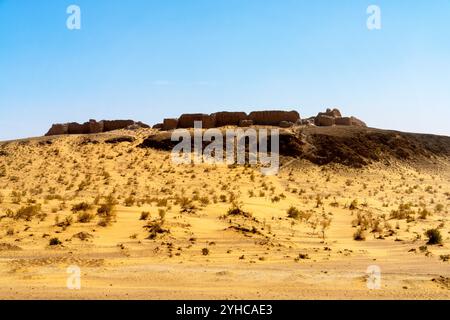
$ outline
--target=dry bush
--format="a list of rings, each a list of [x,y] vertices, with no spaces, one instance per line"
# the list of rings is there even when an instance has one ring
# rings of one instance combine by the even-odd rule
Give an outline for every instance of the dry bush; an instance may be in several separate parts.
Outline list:
[[[301,214],[300,210],[299,210],[293,206],[291,206],[287,211],[287,215],[289,218],[296,219],[296,220],[300,219],[301,215]]]
[[[90,209],[91,207],[91,205],[86,202],[79,202],[81,203],[74,204],[72,207],[71,211],[75,213],[76,212],[82,211],[86,211]]]
[[[419,217],[419,219],[423,219],[423,220],[427,219],[427,217],[432,215],[430,211],[425,208],[421,208],[423,209],[419,209],[418,213]]]
[[[147,239],[152,239],[150,240],[156,239],[158,235],[161,235],[166,234],[171,232],[167,229],[164,229],[163,226],[164,222],[162,221],[151,221],[153,222],[149,222],[146,226],[143,227],[145,228],[149,231],[149,235]]]
[[[358,209],[358,201],[359,200],[356,199],[352,200],[352,201],[349,207],[350,210],[354,210]]]
[[[91,238],[93,238],[93,235],[89,233],[85,232],[80,232],[78,233],[73,235],[72,238],[77,238],[82,241],[85,241]]]
[[[53,237],[55,238],[51,238],[49,241],[49,245],[51,246],[55,246],[63,244],[62,243],[57,237]]]
[[[437,229],[430,229],[426,231],[425,234],[428,238],[428,240],[427,244],[429,245],[442,244],[442,236],[439,230]]]
[[[399,205],[397,210],[392,210],[390,217],[392,219],[397,219],[399,220],[406,219],[410,218],[409,219],[415,215],[415,213],[412,209],[412,204],[410,203],[403,203]]]
[[[150,215],[150,212],[144,211],[142,212],[141,213],[140,220],[147,220]]]
[[[238,202],[234,201],[232,204],[232,206],[228,209],[227,214],[227,216],[242,216],[248,218],[252,217],[251,213],[247,212],[246,212],[242,209],[240,204]]]
[[[180,212],[183,213],[194,213],[196,210],[196,208],[191,199],[190,199],[186,197],[182,197],[178,202],[180,206]]]
[[[97,215],[104,218],[111,218],[115,217],[115,207],[113,204],[109,203],[104,203],[106,204],[101,204],[99,208],[97,210]]]
[[[360,228],[359,227],[355,233],[354,232],[353,239],[356,241],[364,241],[366,239],[364,231]]]
[[[55,225],[59,227],[66,228],[73,224],[73,218],[72,216],[68,216],[61,222],[59,222],[56,218]]]
[[[132,195],[128,196],[124,201],[124,205],[127,207],[129,207],[133,206],[136,201],[134,197]]]
[[[15,213],[14,218],[16,220],[23,220],[30,221],[35,217],[40,217],[42,214],[41,209],[41,205],[39,204],[37,205],[32,205],[24,207],[22,207]]]
[[[78,214],[77,221],[80,223],[88,223],[93,220],[95,216],[93,214],[86,211],[83,211]]]

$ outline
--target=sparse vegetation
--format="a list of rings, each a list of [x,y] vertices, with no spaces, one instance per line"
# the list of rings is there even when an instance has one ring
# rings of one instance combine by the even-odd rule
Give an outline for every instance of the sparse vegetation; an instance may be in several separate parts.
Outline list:
[[[63,244],[62,243],[57,237],[53,237],[55,238],[51,238],[49,241],[49,245],[51,246],[55,246]]]
[[[433,245],[442,244],[442,236],[439,230],[437,229],[430,229],[426,231],[425,234],[427,236],[428,240],[427,244],[429,245]]]
[[[71,210],[75,213],[81,211],[86,211],[90,209],[91,207],[91,205],[85,202],[81,202],[73,205]]]
[[[299,210],[293,206],[292,206],[287,210],[287,214],[289,218],[296,219],[296,220],[300,219],[301,215],[301,214],[300,210]]]
[[[364,231],[360,228],[359,227],[355,233],[354,232],[353,239],[356,241],[362,241],[366,240],[366,237]]]
[[[147,220],[150,215],[150,212],[144,211],[142,212],[141,213],[140,220]]]
[[[85,211],[83,211],[79,213],[77,217],[77,221],[80,223],[88,223],[94,219],[94,215],[92,213]]]

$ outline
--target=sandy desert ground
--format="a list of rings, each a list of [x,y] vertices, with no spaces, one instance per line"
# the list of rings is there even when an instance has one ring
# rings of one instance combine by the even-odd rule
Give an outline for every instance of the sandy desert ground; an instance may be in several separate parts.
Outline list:
[[[176,165],[171,162],[169,152],[136,147],[153,129],[140,129],[136,131],[123,130],[107,134],[46,137],[0,143],[0,299],[450,299],[450,162],[444,158],[435,160],[434,164],[411,165],[406,162],[391,161],[389,166],[379,161],[358,169],[336,164],[318,166],[306,160],[283,158],[279,176],[262,176],[258,167],[218,165]],[[81,289],[67,289],[67,267],[77,265],[81,271]],[[381,289],[369,290],[367,268],[373,264],[381,268]],[[425,231],[437,229],[442,237],[442,244],[429,244]],[[116,135],[136,137],[130,142],[105,141]]]

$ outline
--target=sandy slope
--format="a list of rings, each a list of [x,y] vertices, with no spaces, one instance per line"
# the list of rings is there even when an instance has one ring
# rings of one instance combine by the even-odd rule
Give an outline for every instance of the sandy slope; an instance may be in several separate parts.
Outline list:
[[[410,167],[400,161],[388,167],[377,163],[359,170],[333,165],[318,167],[306,161],[285,159],[280,175],[266,178],[255,168],[202,165],[172,165],[168,152],[135,148],[152,130],[124,131],[116,133],[135,136],[137,141],[112,144],[103,143],[110,135],[53,137],[11,142],[0,146],[0,297],[6,299],[64,298],[89,299],[242,299],[450,299],[450,262],[443,261],[450,252],[449,206],[450,202],[450,165],[445,159],[430,167]],[[107,201],[108,196],[116,201],[113,218],[107,226],[99,226],[98,207]],[[74,264],[81,268],[81,290],[68,290],[66,268]],[[381,290],[368,290],[366,268],[374,264],[381,268]],[[71,209],[80,202],[89,203],[93,219],[86,223],[77,222],[78,214]],[[354,241],[358,214],[362,217],[370,217],[364,241]],[[444,245],[426,245],[425,230],[439,228]],[[15,216],[19,209],[40,204],[42,208],[28,221]],[[411,203],[409,220],[391,218],[391,213],[402,204]],[[159,224],[168,232],[150,240],[146,224]],[[252,216],[226,216],[233,201]],[[291,219],[286,214],[291,205],[301,210],[301,219]],[[55,225],[70,216],[74,220],[67,226]],[[56,236],[63,245],[50,246],[48,241]],[[73,236],[83,231],[90,237],[84,241]],[[422,220],[418,211],[425,208],[431,213]],[[150,212],[146,220],[139,220],[143,211]],[[356,208],[349,209],[353,200],[357,200]]]

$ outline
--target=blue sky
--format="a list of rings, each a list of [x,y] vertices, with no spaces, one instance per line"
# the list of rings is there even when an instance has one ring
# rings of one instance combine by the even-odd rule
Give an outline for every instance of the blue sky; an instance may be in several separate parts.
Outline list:
[[[311,116],[328,107],[340,107],[344,114],[358,116],[374,127],[450,135],[450,0],[417,1],[313,0],[120,0],[0,0],[0,140],[43,135],[54,122],[86,121],[90,118],[101,119],[131,118],[153,124],[165,117],[173,117],[185,112],[211,112],[223,110],[296,109],[303,116]],[[371,3],[381,7],[382,30],[369,31],[366,26],[367,8]],[[81,9],[81,30],[67,30],[66,25],[66,7],[76,3]]]

